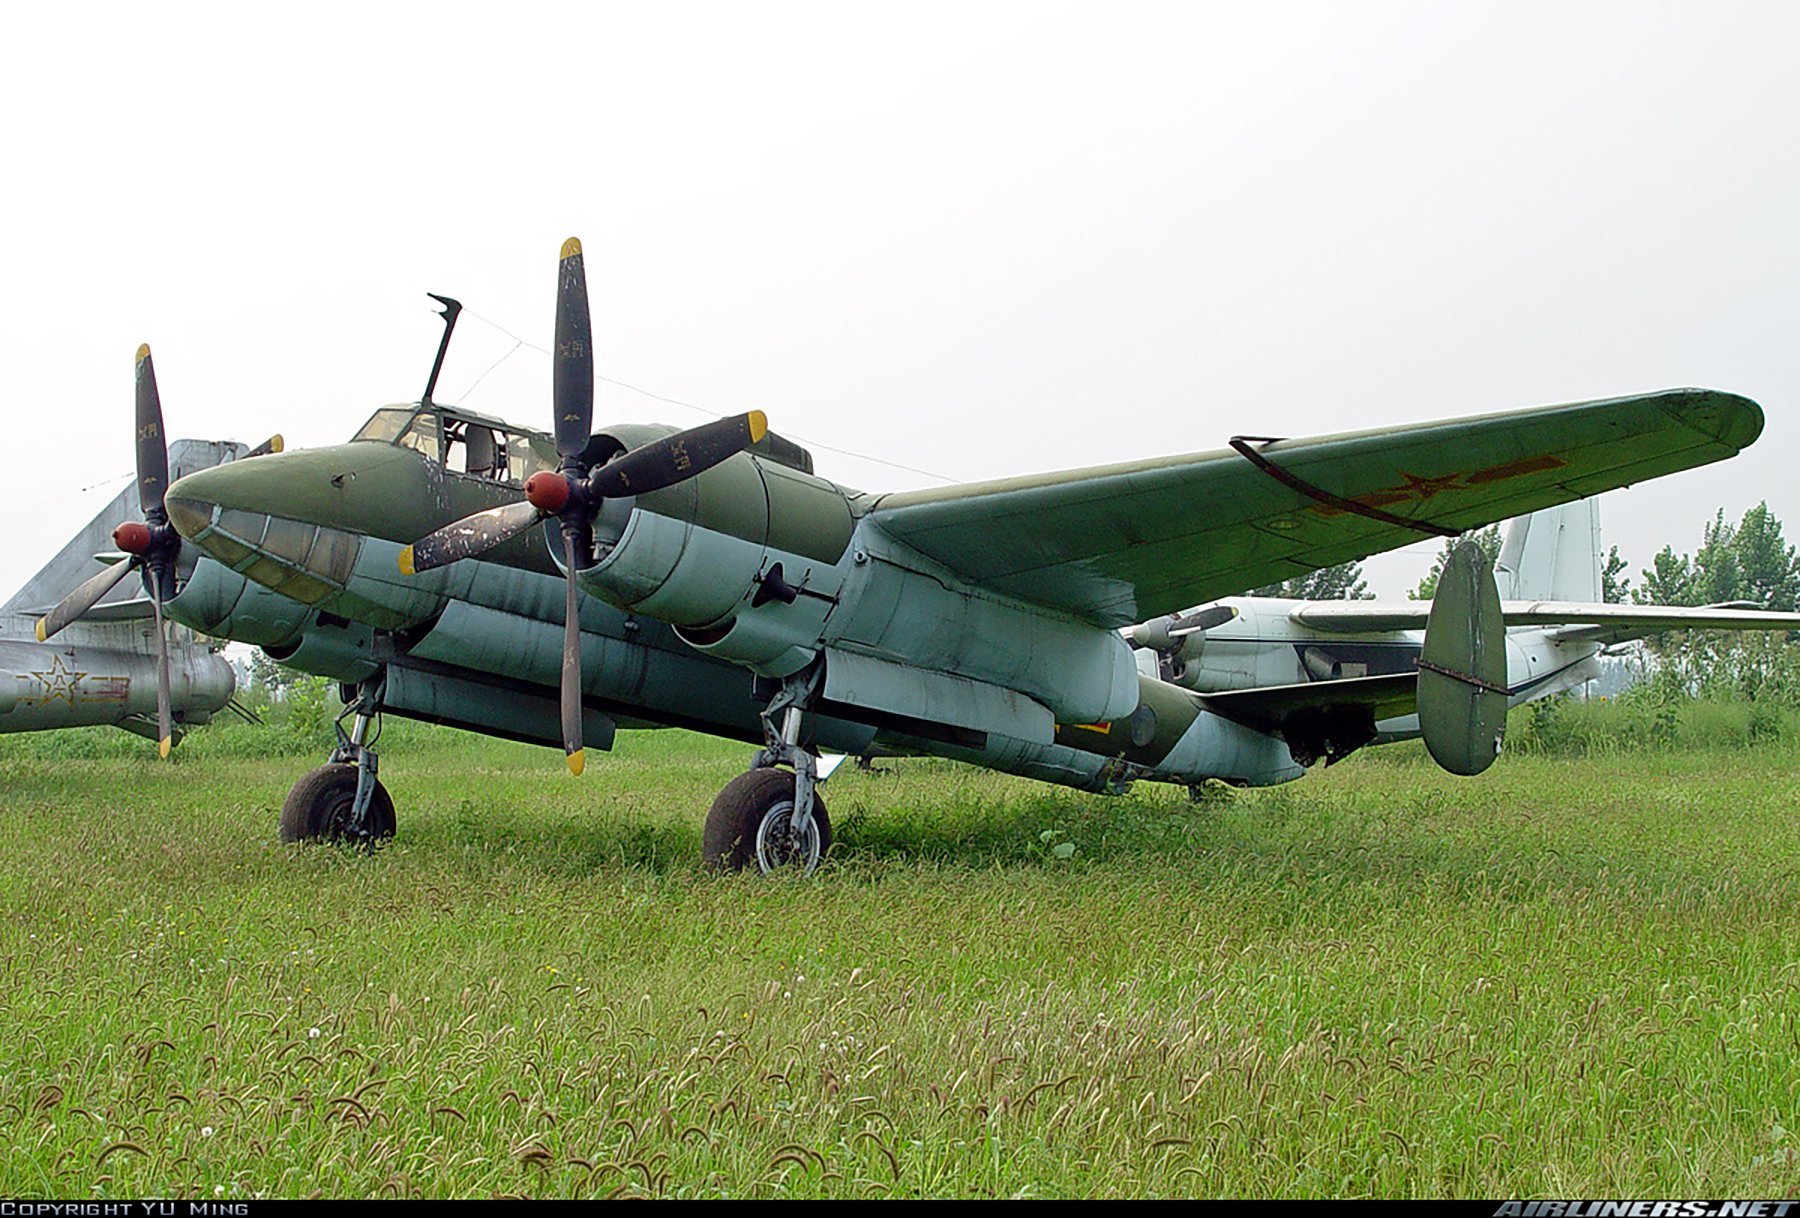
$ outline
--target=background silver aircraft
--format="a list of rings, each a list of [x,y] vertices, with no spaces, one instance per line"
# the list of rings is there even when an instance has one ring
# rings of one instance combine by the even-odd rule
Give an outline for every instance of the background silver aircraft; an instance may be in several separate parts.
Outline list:
[[[43,730],[76,726],[112,725],[156,741],[160,735],[157,723],[157,641],[154,608],[140,579],[130,574],[119,581],[83,616],[43,643],[37,637],[38,622],[48,610],[97,573],[96,561],[127,562],[111,535],[118,524],[138,516],[138,489],[130,482],[39,571],[0,608],[0,732]],[[183,626],[171,624],[168,642],[170,709],[175,726],[200,724],[228,705],[236,688],[233,668],[219,653],[221,645]],[[232,442],[177,440],[168,449],[172,475],[179,476],[247,455],[247,446]]]
[[[1301,600],[1233,596],[1137,625],[1124,632],[1137,651],[1140,670],[1208,697],[1208,706],[1251,726],[1284,731],[1299,761],[1338,757],[1363,744],[1418,736],[1417,714],[1383,715],[1393,695],[1378,680],[1415,674],[1432,601]],[[1748,603],[1695,607],[1603,603],[1598,499],[1587,499],[1510,520],[1492,570],[1505,626],[1505,692],[1512,707],[1572,689],[1601,676],[1600,658],[1612,646],[1675,629],[1800,630],[1800,614],[1766,611]],[[1324,683],[1348,681],[1370,694],[1359,706],[1348,700],[1315,740],[1285,722],[1285,717],[1303,703],[1296,691]]]

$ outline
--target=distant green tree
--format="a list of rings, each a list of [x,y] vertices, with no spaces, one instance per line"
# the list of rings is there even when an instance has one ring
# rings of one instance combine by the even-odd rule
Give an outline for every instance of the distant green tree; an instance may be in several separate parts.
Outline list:
[[[1435,595],[1445,562],[1453,547],[1464,541],[1473,541],[1483,552],[1490,567],[1498,556],[1502,540],[1500,525],[1494,524],[1482,529],[1445,540],[1429,572],[1421,581],[1416,590],[1409,593],[1409,600],[1431,600]]]
[[[1800,559],[1794,546],[1785,544],[1780,523],[1764,502],[1748,510],[1736,526],[1726,523],[1721,508],[1703,528],[1702,545],[1691,558],[1666,546],[1654,558],[1652,568],[1642,571],[1643,582],[1633,595],[1638,604],[1701,605],[1748,599],[1774,611],[1793,612],[1800,607]]]
[[[1692,565],[1687,555],[1677,555],[1668,544],[1654,556],[1652,567],[1642,571],[1642,584],[1632,595],[1637,603],[1650,605],[1683,606],[1698,604]]]
[[[1784,545],[1781,523],[1763,502],[1745,512],[1736,529],[1733,540],[1743,597],[1757,602],[1772,611],[1793,612],[1800,606],[1800,560],[1793,545]]]
[[[1309,574],[1258,587],[1249,594],[1255,596],[1314,601],[1321,600],[1360,600],[1373,599],[1373,593],[1369,592],[1360,563],[1353,561],[1318,570]]]
[[[280,698],[283,692],[303,675],[299,672],[281,665],[272,659],[258,647],[251,652],[248,666],[253,680],[275,698]]]
[[[1743,599],[1743,579],[1736,539],[1736,529],[1725,522],[1720,508],[1712,522],[1705,526],[1702,545],[1694,557],[1694,594],[1700,598],[1696,603],[1711,604]]]
[[[1633,595],[1637,603],[1690,606],[1747,600],[1777,611],[1793,612],[1800,603],[1800,562],[1794,546],[1785,543],[1780,522],[1763,502],[1747,511],[1735,526],[1726,522],[1721,508],[1703,528],[1702,545],[1692,556],[1676,554],[1669,545],[1659,551]],[[1687,696],[1744,698],[1755,702],[1800,705],[1800,648],[1779,632],[1681,631],[1645,640],[1645,647],[1657,667],[1658,688],[1683,691]]]
[[[1627,601],[1630,591],[1630,578],[1620,578],[1628,564],[1614,545],[1602,565],[1602,600],[1606,603],[1623,603]]]

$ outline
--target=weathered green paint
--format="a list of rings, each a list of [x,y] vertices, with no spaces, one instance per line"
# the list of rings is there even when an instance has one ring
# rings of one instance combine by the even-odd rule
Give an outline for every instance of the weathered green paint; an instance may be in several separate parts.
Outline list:
[[[773,548],[808,557],[827,564],[838,563],[850,543],[854,522],[845,492],[827,481],[765,462],[759,467],[768,495],[770,517],[768,543]]]
[[[329,447],[270,455],[189,475],[170,488],[171,516],[217,504],[220,508],[307,522],[406,545],[457,519],[520,499],[522,493],[518,486],[451,471],[414,449],[369,441],[362,441]],[[551,575],[558,572],[537,529],[494,549],[492,559],[507,565]]]
[[[1495,578],[1480,547],[1465,541],[1449,553],[1440,576],[1421,652],[1416,697],[1421,731],[1433,759],[1452,773],[1472,776],[1485,770],[1498,756],[1508,703],[1505,634]]]
[[[1115,628],[1290,576],[1410,544],[1421,534],[1318,504],[1229,450],[882,496],[868,510],[881,528],[975,583]],[[1685,390],[1269,444],[1262,453],[1311,485],[1399,516],[1463,530],[1733,455],[1757,437],[1763,424],[1761,408],[1744,397],[1707,390]]]
[[[384,709],[406,717],[509,739],[561,748],[562,742],[559,705],[556,699],[493,686],[436,671],[427,673],[401,666],[390,666],[384,691]],[[583,709],[583,747],[610,751],[614,740],[616,723],[599,710]]]
[[[321,622],[314,620],[294,643],[267,646],[263,649],[270,658],[304,672],[327,676],[334,680],[352,683],[363,681],[375,675],[380,667],[375,658],[373,627],[353,620],[342,625]]]

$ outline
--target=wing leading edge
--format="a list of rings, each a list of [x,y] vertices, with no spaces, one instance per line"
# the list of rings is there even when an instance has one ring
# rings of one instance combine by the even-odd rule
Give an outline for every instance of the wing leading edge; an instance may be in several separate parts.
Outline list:
[[[883,496],[869,507],[873,523],[910,547],[984,586],[1112,628],[1417,541],[1426,534],[1394,519],[1456,532],[1735,455],[1760,435],[1764,416],[1755,401],[1703,388],[1678,390],[1262,445],[1261,457],[1324,495],[1381,513],[1383,520],[1307,495],[1230,450]]]
[[[1672,630],[1800,630],[1800,614],[1720,606],[1690,607],[1538,601],[1505,601],[1500,605],[1505,626],[1566,626],[1552,635],[1560,641],[1623,641]],[[1346,602],[1302,602],[1287,617],[1295,623],[1323,631],[1363,633],[1424,628],[1430,606],[1428,601],[1398,603]]]

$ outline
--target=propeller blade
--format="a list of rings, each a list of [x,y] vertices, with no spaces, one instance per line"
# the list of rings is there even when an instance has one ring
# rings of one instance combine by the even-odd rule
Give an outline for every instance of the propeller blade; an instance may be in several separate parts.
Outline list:
[[[622,455],[592,472],[588,487],[601,498],[621,498],[658,490],[699,474],[759,441],[767,433],[766,416],[760,411],[718,420],[647,443]]]
[[[243,459],[247,459],[284,451],[284,439],[280,433],[276,433],[248,452]]]
[[[471,515],[439,530],[403,550],[398,558],[401,572],[411,575],[484,552],[526,531],[543,518],[543,514],[528,501],[520,501]]]
[[[565,751],[569,768],[573,775],[580,776],[585,765],[581,696],[582,671],[581,667],[578,589],[576,581],[576,538],[573,530],[566,526],[564,531],[567,589],[565,608],[565,629],[561,676],[561,695],[560,708]]]
[[[1169,633],[1171,637],[1177,638],[1211,629],[1232,620],[1239,615],[1235,607],[1224,605],[1214,605],[1201,610],[1177,621],[1170,626]]]
[[[86,613],[130,572],[141,564],[141,559],[134,558],[108,567],[86,581],[61,601],[36,626],[36,637],[40,642],[46,641]]]
[[[158,710],[159,756],[165,760],[169,757],[172,746],[172,729],[169,661],[167,643],[167,630],[160,600],[153,598],[158,648]]]
[[[146,593],[159,605],[164,604],[176,595],[175,587],[177,573],[174,553],[169,550],[158,548],[144,554],[143,580]]]
[[[141,509],[153,525],[166,521],[163,504],[169,474],[162,414],[150,350],[146,344],[139,347],[136,359],[136,455]]]
[[[569,238],[562,247],[559,268],[553,372],[554,431],[557,454],[566,460],[578,457],[590,443],[593,400],[593,357],[590,320],[583,260],[579,239]]]

